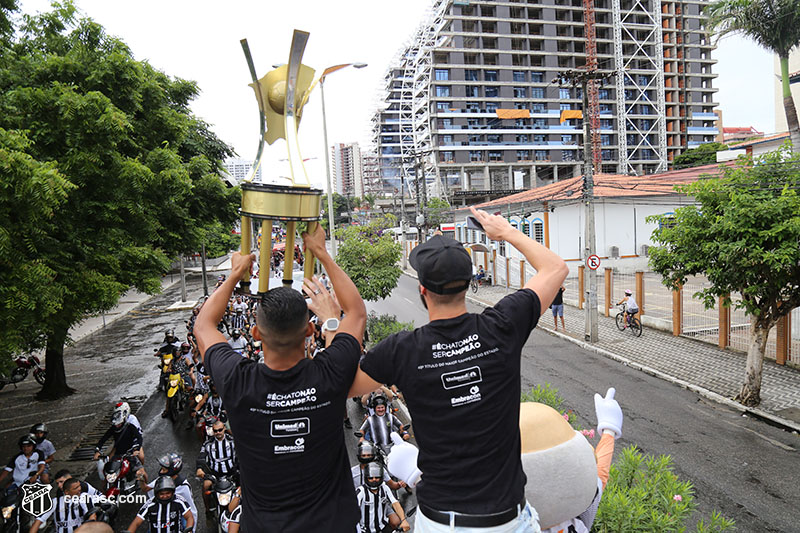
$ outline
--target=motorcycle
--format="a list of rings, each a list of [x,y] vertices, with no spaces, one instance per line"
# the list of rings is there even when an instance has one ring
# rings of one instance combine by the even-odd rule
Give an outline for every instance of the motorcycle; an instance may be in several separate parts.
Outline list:
[[[135,446],[130,450],[121,456],[117,456],[110,458],[106,455],[99,460],[105,463],[102,468],[107,487],[105,493],[106,497],[114,501],[118,496],[133,494],[138,488],[138,484],[134,467],[137,461],[133,455],[140,447]]]
[[[228,507],[236,492],[237,488],[237,481],[235,477],[223,476],[217,478],[212,474],[205,472],[201,480],[210,480],[212,483],[211,489],[204,492],[209,498],[209,509],[212,513],[217,533],[227,533],[227,527]]]
[[[155,350],[155,355],[160,356],[161,360],[159,365],[160,371],[158,390],[166,390],[169,376],[171,372],[171,366],[173,359],[173,353]]]
[[[213,425],[217,422],[218,418],[211,414],[208,413],[202,416],[201,416],[196,426],[198,438],[203,442],[213,437]]]
[[[41,365],[39,358],[31,353],[27,355],[20,355],[14,358],[14,362],[17,366],[11,373],[10,379],[0,375],[0,390],[7,384],[12,383],[16,388],[16,383],[23,381],[32,370],[35,380],[42,386],[45,382],[45,370]]]
[[[19,512],[22,496],[22,492],[20,488],[12,485],[0,491],[0,509],[2,513],[0,516],[0,533],[13,533],[28,532],[33,523],[33,517],[26,512],[21,513]],[[30,474],[31,476],[36,472],[31,470]]]
[[[169,375],[167,394],[167,415],[173,422],[178,419],[179,415],[185,408],[188,403],[189,392],[186,387],[183,377],[178,373],[173,373]]]

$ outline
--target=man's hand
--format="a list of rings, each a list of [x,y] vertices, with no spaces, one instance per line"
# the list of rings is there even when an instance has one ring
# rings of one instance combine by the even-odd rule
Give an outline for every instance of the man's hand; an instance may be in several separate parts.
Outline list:
[[[239,279],[246,273],[252,273],[253,264],[255,260],[255,254],[242,255],[240,252],[234,252],[231,259],[231,278]]]
[[[341,315],[341,308],[331,295],[325,288],[315,275],[311,280],[304,278],[303,290],[307,296],[312,300],[308,307],[312,311],[317,315],[322,322],[330,318],[339,318]]]
[[[410,526],[406,519],[403,519],[401,523],[400,524],[401,529],[404,531],[408,531],[410,530]]]
[[[95,451],[93,458],[93,461],[95,461],[99,460],[100,454],[100,452],[99,451]]]
[[[472,214],[483,227],[486,234],[489,239],[497,241],[504,241],[508,239],[508,234],[514,230],[513,226],[504,217],[496,215],[491,215],[482,210],[477,210],[473,207],[470,207]]]
[[[304,242],[305,248],[313,253],[315,257],[319,257],[323,254],[327,254],[327,250],[325,244],[325,230],[318,224],[314,233],[310,234],[306,232],[301,233]]]

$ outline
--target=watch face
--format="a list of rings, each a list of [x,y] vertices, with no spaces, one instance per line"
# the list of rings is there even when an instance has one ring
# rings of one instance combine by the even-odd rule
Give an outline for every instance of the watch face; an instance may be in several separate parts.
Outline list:
[[[332,331],[338,329],[339,324],[339,320],[335,318],[330,318],[325,321],[324,326],[326,330]]]

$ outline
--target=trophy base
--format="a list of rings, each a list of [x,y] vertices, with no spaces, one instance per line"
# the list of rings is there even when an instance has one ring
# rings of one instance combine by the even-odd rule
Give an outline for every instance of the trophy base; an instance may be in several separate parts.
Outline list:
[[[291,221],[316,221],[320,219],[320,202],[323,190],[311,188],[247,182],[241,184],[242,194],[242,206],[240,210],[241,215],[255,219],[266,220]]]

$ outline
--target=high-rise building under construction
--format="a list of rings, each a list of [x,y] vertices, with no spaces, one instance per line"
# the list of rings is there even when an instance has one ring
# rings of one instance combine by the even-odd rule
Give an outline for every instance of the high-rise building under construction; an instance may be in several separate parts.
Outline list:
[[[492,1],[436,0],[410,43],[406,45],[387,71],[384,102],[374,117],[373,129],[382,175],[389,190],[400,187],[401,178],[413,180],[424,172],[430,192],[468,200],[534,187],[582,173],[583,152],[582,88],[553,81],[563,72],[587,68],[587,30],[594,32],[597,70],[608,75],[598,83],[595,100],[598,170],[607,173],[639,175],[669,170],[671,161],[685,150],[713,140],[717,134],[711,53],[714,47],[703,27],[704,0],[519,0]],[[593,24],[586,24],[587,13],[592,15]]]

